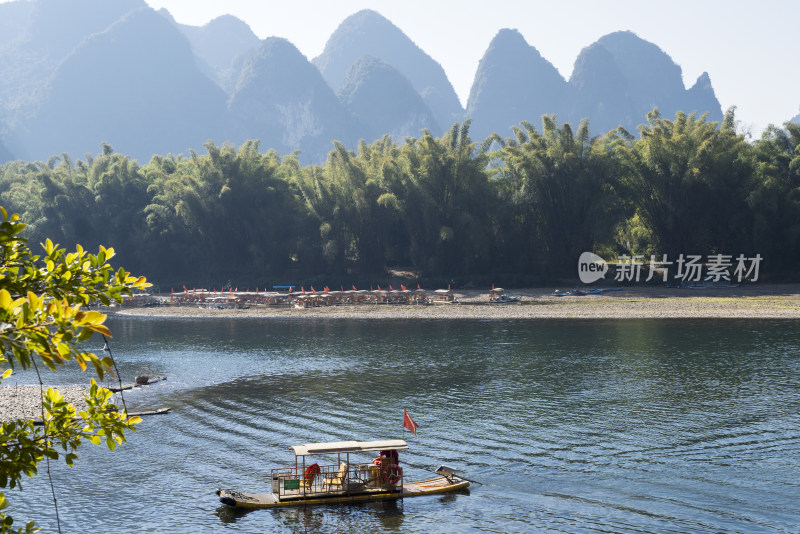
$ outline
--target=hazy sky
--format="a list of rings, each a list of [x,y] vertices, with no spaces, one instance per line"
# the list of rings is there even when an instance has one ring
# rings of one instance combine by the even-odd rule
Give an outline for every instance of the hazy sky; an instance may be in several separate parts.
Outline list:
[[[770,123],[780,124],[798,114],[800,107],[800,40],[797,35],[800,18],[800,2],[793,0],[603,0],[507,0],[491,3],[484,0],[380,0],[371,2],[356,0],[319,1],[299,0],[145,0],[154,8],[165,7],[180,23],[202,25],[222,14],[229,13],[245,21],[260,38],[271,36],[285,37],[310,59],[321,53],[328,38],[344,18],[363,8],[374,9],[393,22],[419,46],[443,66],[461,101],[465,105],[478,63],[494,35],[502,28],[515,28],[568,79],[579,51],[605,34],[619,30],[630,30],[661,47],[683,70],[684,85],[691,86],[703,71],[707,70],[723,110],[735,104],[740,125],[757,133]]]

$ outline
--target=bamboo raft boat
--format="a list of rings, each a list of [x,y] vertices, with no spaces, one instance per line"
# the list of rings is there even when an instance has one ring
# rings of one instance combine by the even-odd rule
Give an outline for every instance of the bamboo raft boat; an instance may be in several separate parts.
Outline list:
[[[295,467],[272,469],[272,491],[267,493],[248,493],[217,488],[216,494],[223,505],[247,509],[270,508],[319,504],[341,504],[398,499],[453,492],[466,489],[470,481],[456,475],[452,468],[441,466],[436,472],[439,476],[415,482],[405,481],[402,469],[399,465],[397,451],[409,448],[404,440],[385,440],[361,442],[353,441],[305,444],[290,447],[295,453]],[[332,465],[320,465],[316,462],[306,465],[306,456],[330,456],[336,454],[338,462]],[[380,452],[378,457],[369,462],[351,462],[350,454]]]
[[[106,388],[113,392],[117,392],[130,390],[134,388],[153,384],[157,382],[163,381],[167,379],[167,377],[155,376],[143,376],[141,377],[136,377],[135,383],[123,384],[120,386],[109,386]]]

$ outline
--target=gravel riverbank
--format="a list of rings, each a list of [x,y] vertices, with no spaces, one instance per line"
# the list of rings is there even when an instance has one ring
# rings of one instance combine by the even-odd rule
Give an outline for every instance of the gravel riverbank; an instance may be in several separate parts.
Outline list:
[[[2,385],[0,389],[0,423],[21,418],[41,418],[41,391],[39,385]],[[71,403],[80,411],[87,407],[83,396],[88,394],[89,386],[50,386],[57,390]],[[46,391],[48,386],[44,386]]]
[[[312,318],[389,319],[411,318],[420,319],[620,319],[643,318],[730,318],[753,319],[800,319],[800,284],[782,285],[747,286],[721,289],[685,289],[638,287],[594,295],[557,297],[553,288],[510,290],[509,294],[522,296],[522,303],[494,305],[488,304],[488,291],[467,290],[455,291],[460,304],[406,305],[386,305],[366,304],[297,309],[287,306],[254,306],[248,309],[212,309],[189,306],[167,306],[123,309],[115,313],[122,315],[159,317],[262,318],[285,318],[289,319]]]

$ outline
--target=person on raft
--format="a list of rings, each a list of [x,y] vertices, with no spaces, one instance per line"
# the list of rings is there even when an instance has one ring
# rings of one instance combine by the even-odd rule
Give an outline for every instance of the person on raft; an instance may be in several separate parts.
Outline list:
[[[402,469],[399,465],[399,455],[397,450],[381,450],[378,458],[373,459],[373,464],[380,467],[380,475],[383,483],[394,484],[398,482],[402,477]]]

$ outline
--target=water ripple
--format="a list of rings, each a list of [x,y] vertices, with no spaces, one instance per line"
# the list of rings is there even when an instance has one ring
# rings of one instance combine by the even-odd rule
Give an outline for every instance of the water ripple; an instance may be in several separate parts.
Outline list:
[[[228,529],[240,532],[469,532],[792,532],[800,522],[800,331],[794,322],[634,321],[477,321],[372,323],[368,321],[117,321],[125,335],[115,337],[115,352],[124,374],[146,366],[169,381],[125,397],[135,406],[170,405],[172,414],[147,419],[116,453],[87,448],[75,470],[55,468],[56,485],[70,496],[59,501],[70,532],[94,521],[119,531],[190,532]],[[478,482],[468,494],[348,507],[331,506],[238,514],[217,506],[212,491],[219,486],[261,492],[269,487],[269,468],[295,463],[289,446],[305,442],[402,437],[401,416],[405,407],[420,424],[418,437],[404,433],[412,448],[400,455],[409,477],[424,476],[441,463],[453,465]],[[48,490],[38,476],[10,501],[37,516],[50,531]],[[124,501],[126,510],[110,517],[102,510]],[[97,479],[112,481],[113,492],[95,490]]]

